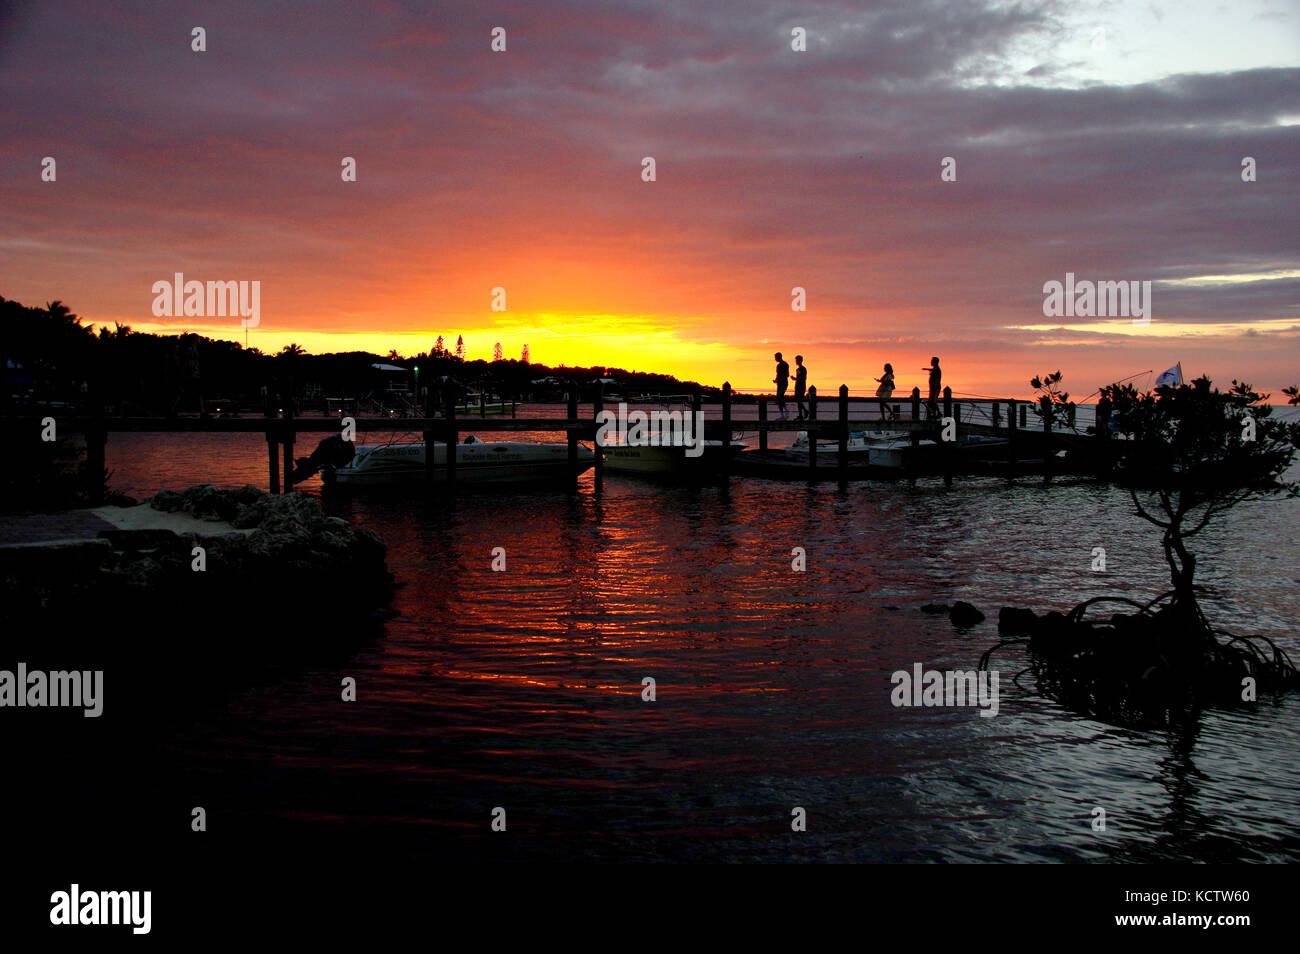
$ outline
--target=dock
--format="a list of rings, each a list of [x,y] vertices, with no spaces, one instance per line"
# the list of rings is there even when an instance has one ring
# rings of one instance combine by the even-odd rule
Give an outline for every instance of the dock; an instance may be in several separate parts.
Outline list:
[[[1093,422],[1076,420],[1076,406],[989,398],[957,400],[948,388],[938,403],[923,402],[918,388],[906,400],[888,402],[893,416],[882,421],[876,396],[853,397],[842,385],[829,415],[813,387],[807,393],[808,418],[774,416],[775,396],[735,395],[729,384],[723,384],[717,416],[703,416],[702,394],[693,395],[693,411],[702,415],[706,440],[755,439],[757,447],[722,457],[719,479],[733,476],[799,480],[897,479],[939,475],[947,481],[964,474],[1015,476],[1083,473],[1106,476],[1119,438],[1079,429]],[[338,433],[345,422],[358,433],[403,430],[419,433],[427,444],[447,443],[446,465],[434,470],[432,453],[427,454],[430,481],[454,487],[456,475],[456,445],[465,430],[564,434],[577,481],[578,443],[595,440],[604,399],[598,394],[582,410],[575,390],[563,404],[541,406],[551,414],[519,416],[512,404],[510,417],[464,419],[450,400],[443,408],[424,407],[424,417],[295,416],[291,400],[278,402],[261,416],[223,417],[124,417],[101,413],[57,414],[57,427],[86,435],[88,473],[102,475],[108,436],[115,432],[257,432],[265,435],[269,492],[277,494],[292,491],[295,448],[300,436]],[[911,444],[901,466],[879,467],[849,449],[851,434],[862,430],[885,431]],[[6,416],[13,433],[27,433],[33,440],[53,412]],[[802,432],[808,434],[807,449],[769,448],[770,434]],[[594,474],[596,494],[603,489],[603,461],[597,453]],[[92,486],[92,505],[102,489]],[[797,403],[787,397],[786,404],[791,411]],[[983,438],[980,447],[968,439]]]

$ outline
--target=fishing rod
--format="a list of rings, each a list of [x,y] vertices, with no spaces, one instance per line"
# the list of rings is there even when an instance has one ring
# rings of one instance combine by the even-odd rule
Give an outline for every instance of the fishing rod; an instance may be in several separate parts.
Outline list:
[[[1137,372],[1124,378],[1119,379],[1111,383],[1116,384],[1123,383],[1143,374],[1149,374],[1153,372],[1153,369],[1147,369],[1147,370]],[[1094,395],[1099,394],[1102,389],[1098,388],[1089,394],[1087,397],[1091,397]]]

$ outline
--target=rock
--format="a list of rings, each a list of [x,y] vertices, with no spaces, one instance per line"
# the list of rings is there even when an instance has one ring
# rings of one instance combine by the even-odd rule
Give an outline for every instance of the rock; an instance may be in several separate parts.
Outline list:
[[[313,533],[310,539],[310,546],[313,553],[329,556],[346,556],[352,547],[351,541],[346,534],[327,530]]]
[[[166,570],[160,562],[150,557],[140,556],[126,562],[118,567],[116,574],[124,580],[129,586],[141,588],[149,588],[154,587],[162,583],[166,575]]]
[[[153,509],[165,512],[176,512],[183,508],[182,494],[168,490],[161,490],[150,500],[150,504]]]
[[[1068,653],[1074,641],[1073,628],[1063,613],[1052,611],[1037,619],[1030,633],[1030,647],[1032,651],[1050,657],[1059,657]]]
[[[184,509],[196,517],[202,519],[216,519],[227,521],[234,517],[238,504],[231,491],[220,491],[210,484],[192,486],[181,493]]]
[[[232,498],[239,504],[247,504],[269,495],[264,491],[255,485],[247,484],[242,487],[229,492]]]
[[[960,627],[969,627],[985,621],[985,615],[970,603],[958,600],[952,607],[949,613],[949,618],[953,625]]]
[[[230,521],[236,529],[249,529],[258,527],[267,512],[266,507],[259,502],[254,502],[247,504],[241,504],[237,506],[236,511]]]
[[[1037,625],[1037,618],[1032,610],[1008,606],[1004,606],[999,610],[998,625],[998,631],[1000,635],[1007,637],[1021,637],[1030,635],[1035,629]]]
[[[178,538],[172,531],[161,529],[118,529],[101,531],[98,536],[109,541],[114,550],[150,550],[174,544]]]
[[[1034,635],[1042,635],[1063,634],[1067,628],[1067,616],[1057,611],[1050,611],[1038,620]]]

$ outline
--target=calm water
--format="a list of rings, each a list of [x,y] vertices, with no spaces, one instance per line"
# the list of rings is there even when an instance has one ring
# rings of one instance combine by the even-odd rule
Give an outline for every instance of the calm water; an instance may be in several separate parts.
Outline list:
[[[1203,717],[1195,738],[1119,729],[1073,715],[1011,683],[1024,658],[1004,654],[998,717],[979,718],[976,709],[893,708],[889,675],[912,666],[969,669],[996,639],[996,609],[1005,603],[1064,609],[1092,594],[1155,595],[1168,583],[1155,529],[1130,516],[1126,496],[1112,489],[989,480],[836,487],[735,480],[729,490],[673,488],[608,475],[603,499],[593,498],[588,473],[579,492],[465,496],[450,504],[427,505],[415,498],[327,500],[328,508],[382,534],[400,585],[382,637],[337,665],[304,667],[234,694],[225,705],[160,727],[166,769],[175,784],[216,809],[223,828],[335,844],[354,839],[410,856],[526,860],[784,860],[903,861],[1300,860],[1300,699]],[[1300,500],[1244,506],[1200,542],[1208,611],[1226,630],[1269,635],[1300,658]],[[265,483],[265,445],[257,435],[113,435],[108,449],[115,487],[138,495],[209,479],[218,484]],[[961,599],[973,602],[991,619],[966,633],[920,606]],[[359,702],[341,703],[338,686],[343,675],[357,677]],[[507,809],[508,835],[488,831],[493,806]],[[808,832],[789,831],[793,806],[808,810]],[[1106,547],[1108,574],[1089,570],[1096,546]],[[807,549],[807,573],[790,570],[795,545]],[[491,572],[491,550],[506,548],[507,572]],[[641,702],[641,680],[656,679],[658,701]],[[1107,832],[1091,831],[1091,811],[1107,812]]]

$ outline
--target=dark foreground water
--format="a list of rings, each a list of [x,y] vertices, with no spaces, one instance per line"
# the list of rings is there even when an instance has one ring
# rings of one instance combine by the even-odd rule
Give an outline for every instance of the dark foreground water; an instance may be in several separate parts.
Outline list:
[[[752,480],[693,490],[607,476],[604,498],[593,498],[588,475],[579,492],[463,496],[451,504],[427,504],[417,497],[326,500],[330,509],[382,534],[400,587],[380,638],[324,665],[310,661],[195,711],[160,714],[156,724],[158,786],[177,793],[182,828],[191,803],[205,805],[217,837],[367,847],[411,857],[526,860],[1153,861],[1300,861],[1300,700],[1265,701],[1252,711],[1207,713],[1193,732],[1123,730],[1072,714],[1014,684],[1023,656],[1001,655],[997,717],[981,718],[976,708],[894,708],[889,674],[913,667],[970,669],[996,638],[996,611],[1004,603],[1064,609],[1092,594],[1156,595],[1168,583],[1155,529],[1131,516],[1126,496],[1110,488],[963,480],[946,492],[938,482],[809,486]],[[1200,541],[1208,613],[1228,630],[1269,635],[1300,658],[1300,500],[1248,505]],[[220,485],[264,482],[264,444],[255,435],[114,435],[108,450],[115,486],[137,494],[194,483],[201,473]],[[920,607],[961,598],[991,617],[965,633]],[[357,702],[339,698],[345,675],[357,679]],[[793,808],[807,810],[807,832],[791,832]],[[490,831],[491,811],[505,808],[507,832]],[[806,548],[807,571],[791,571],[793,547]],[[657,702],[641,701],[643,678],[657,681]],[[1108,572],[1093,572],[1094,547],[1105,547]],[[506,549],[506,571],[490,569],[496,547]],[[1095,808],[1106,810],[1106,831],[1092,830]]]

